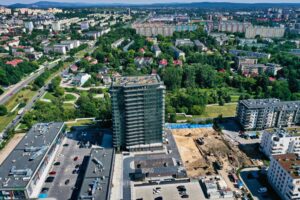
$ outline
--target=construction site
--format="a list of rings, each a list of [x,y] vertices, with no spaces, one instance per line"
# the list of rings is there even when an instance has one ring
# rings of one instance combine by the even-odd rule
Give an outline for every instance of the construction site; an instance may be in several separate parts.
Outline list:
[[[212,128],[195,128],[191,129],[173,129],[172,132],[175,140],[184,165],[187,171],[188,176],[192,178],[197,178],[201,176],[214,175],[220,174],[228,178],[230,174],[234,174],[239,167],[251,165],[252,161],[242,152],[241,152],[237,146],[233,145],[226,141],[221,133],[219,133]]]

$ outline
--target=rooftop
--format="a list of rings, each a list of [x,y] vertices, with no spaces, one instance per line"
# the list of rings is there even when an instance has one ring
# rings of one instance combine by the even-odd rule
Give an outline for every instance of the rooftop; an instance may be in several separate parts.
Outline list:
[[[40,164],[47,154],[50,149],[50,147],[55,139],[61,131],[65,123],[61,122],[59,123],[41,123],[34,125],[5,160],[0,167],[0,189],[9,188],[25,188],[32,178],[36,172]]]
[[[113,86],[132,86],[147,85],[160,84],[161,82],[160,77],[157,75],[148,75],[146,76],[129,76],[115,77],[113,82]]]
[[[96,148],[92,148],[87,168],[86,170],[78,199],[99,199],[104,200],[109,198],[111,178],[113,161],[114,157],[114,150],[112,149]]]
[[[241,100],[240,103],[247,107],[247,108],[252,109],[262,108],[271,107],[288,110],[289,109],[294,109],[300,107],[300,101],[281,101],[278,99],[271,98],[269,99],[253,99]]]
[[[290,174],[292,178],[297,179],[299,179],[300,177],[300,160],[297,154],[291,153],[287,154],[275,155],[273,157],[281,166],[284,170]]]

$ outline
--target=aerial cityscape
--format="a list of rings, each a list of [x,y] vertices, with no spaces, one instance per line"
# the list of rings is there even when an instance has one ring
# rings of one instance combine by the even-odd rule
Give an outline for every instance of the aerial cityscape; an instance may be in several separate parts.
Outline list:
[[[290,200],[300,200],[300,0],[248,1],[234,0],[230,1],[138,0],[96,0],[84,1],[76,0],[46,1],[24,0],[0,0],[0,200],[24,200],[28,199],[53,200]]]

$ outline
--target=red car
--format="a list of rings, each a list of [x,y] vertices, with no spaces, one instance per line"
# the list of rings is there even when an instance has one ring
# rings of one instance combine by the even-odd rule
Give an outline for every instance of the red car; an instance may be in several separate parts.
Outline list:
[[[55,175],[56,173],[56,171],[53,171],[49,172],[49,175]]]
[[[78,160],[78,156],[76,156],[75,158],[74,156],[74,161],[77,161]]]

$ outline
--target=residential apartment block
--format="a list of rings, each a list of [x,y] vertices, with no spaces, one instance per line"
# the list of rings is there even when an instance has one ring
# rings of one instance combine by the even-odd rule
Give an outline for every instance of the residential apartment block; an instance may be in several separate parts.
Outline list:
[[[267,176],[268,176],[268,180],[270,184],[277,193],[278,193],[282,200],[300,199],[300,160],[298,155],[296,154],[283,154],[281,155],[276,155],[271,157],[271,160]]]
[[[291,133],[288,132],[283,129],[275,129],[271,131],[264,131],[261,141],[260,145],[260,149],[267,157],[271,157],[273,155],[283,154],[290,153],[295,153],[299,155],[300,153],[300,134],[298,133],[291,132]]]
[[[260,37],[267,38],[280,38],[284,36],[285,32],[285,28],[277,27],[268,27],[258,26],[254,26],[252,27],[248,27],[246,30],[245,34],[245,38],[255,38],[258,34]]]
[[[162,135],[164,130],[165,114],[165,86],[158,75],[151,75],[147,76],[125,77],[115,77],[110,88],[112,107],[113,135],[113,146],[119,149],[137,150],[148,149],[154,147],[156,148],[162,144]]]
[[[245,130],[260,130],[270,128],[279,127],[277,128],[284,127],[288,127],[299,123],[300,119],[300,101],[288,101],[282,102],[278,99],[250,99],[246,100],[240,100],[237,109],[237,118],[241,125]]]

